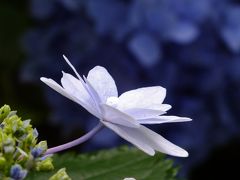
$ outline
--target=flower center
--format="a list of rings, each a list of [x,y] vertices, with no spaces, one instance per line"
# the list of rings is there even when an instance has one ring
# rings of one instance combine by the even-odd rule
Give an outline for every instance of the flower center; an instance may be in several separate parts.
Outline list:
[[[109,97],[107,100],[106,104],[112,106],[113,107],[117,107],[118,101],[119,103],[119,98],[117,97]]]

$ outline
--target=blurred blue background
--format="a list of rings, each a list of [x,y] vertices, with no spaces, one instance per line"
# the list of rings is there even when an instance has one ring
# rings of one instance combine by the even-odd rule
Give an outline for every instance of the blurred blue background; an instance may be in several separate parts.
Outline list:
[[[96,65],[101,65],[107,68],[116,81],[120,93],[128,90],[146,86],[160,85],[167,88],[167,97],[165,101],[174,107],[168,114],[191,117],[194,121],[189,123],[167,124],[150,127],[170,140],[189,151],[191,157],[184,159],[176,158],[176,163],[182,166],[180,175],[189,179],[204,179],[221,177],[225,174],[229,177],[239,171],[232,163],[240,161],[240,70],[240,2],[235,0],[144,0],[36,0],[11,1],[0,0],[0,105],[9,104],[20,113],[23,117],[32,119],[34,125],[38,127],[42,139],[47,139],[50,147],[78,137],[92,128],[98,121],[78,105],[63,97],[39,81],[40,76],[50,77],[58,81],[61,77],[61,70],[72,72],[62,58],[62,54],[66,55],[81,74],[85,74]],[[106,128],[95,136],[92,140],[81,146],[74,148],[80,152],[112,147],[126,143],[116,135]]]

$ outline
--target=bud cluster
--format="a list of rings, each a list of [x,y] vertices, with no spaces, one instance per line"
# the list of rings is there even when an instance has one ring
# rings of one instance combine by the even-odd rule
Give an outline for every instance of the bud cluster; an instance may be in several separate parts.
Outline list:
[[[21,118],[17,116],[16,111],[12,111],[8,105],[4,105],[4,106],[0,108],[0,179],[8,179],[21,180],[25,178],[29,170],[44,171],[53,170],[53,166],[51,157],[43,157],[47,149],[47,142],[45,141],[37,142],[38,133],[36,129],[32,128],[32,125],[30,124],[30,120],[21,120]]]

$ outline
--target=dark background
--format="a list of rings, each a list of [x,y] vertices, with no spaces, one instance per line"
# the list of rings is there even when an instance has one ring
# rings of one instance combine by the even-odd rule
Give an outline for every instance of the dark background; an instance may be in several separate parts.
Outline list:
[[[47,0],[13,1],[0,0],[0,105],[9,104],[12,108],[17,110],[22,117],[32,119],[32,123],[36,126],[40,134],[40,139],[47,139],[50,147],[66,142],[80,136],[92,128],[98,121],[78,105],[61,96],[40,82],[39,78],[43,76],[53,78],[59,82],[61,75],[61,70],[72,72],[62,59],[62,54],[66,55],[81,74],[85,74],[96,65],[101,65],[107,68],[116,81],[120,93],[128,90],[146,86],[160,85],[167,88],[167,97],[165,101],[174,107],[168,114],[191,117],[193,121],[188,123],[168,124],[150,127],[173,142],[188,150],[191,155],[187,159],[175,158],[176,163],[182,166],[180,175],[192,179],[231,179],[239,173],[236,165],[240,160],[240,105],[240,2],[235,0],[203,0],[199,1],[191,0],[75,0]],[[90,151],[117,146],[126,142],[106,128],[90,141],[73,149],[81,152]]]

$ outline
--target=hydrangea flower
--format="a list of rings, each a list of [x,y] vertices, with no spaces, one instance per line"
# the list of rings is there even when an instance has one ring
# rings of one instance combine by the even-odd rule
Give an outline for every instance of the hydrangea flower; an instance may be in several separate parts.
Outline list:
[[[187,151],[173,144],[158,134],[142,125],[143,124],[157,124],[173,122],[178,122],[191,121],[191,118],[172,116],[165,116],[166,111],[170,109],[170,105],[162,103],[166,95],[166,89],[160,86],[149,87],[141,88],[125,92],[119,96],[115,82],[111,76],[105,68],[100,66],[97,66],[90,70],[87,77],[83,76],[83,78],[78,74],[76,70],[65,56],[63,57],[76,74],[77,78],[76,78],[70,74],[63,72],[63,76],[61,80],[61,86],[51,79],[43,77],[40,80],[64,96],[84,107],[89,112],[98,118],[102,124],[111,129],[121,137],[133,144],[146,153],[150,155],[154,155],[156,150],[170,155],[182,157],[187,157],[188,155]]]

